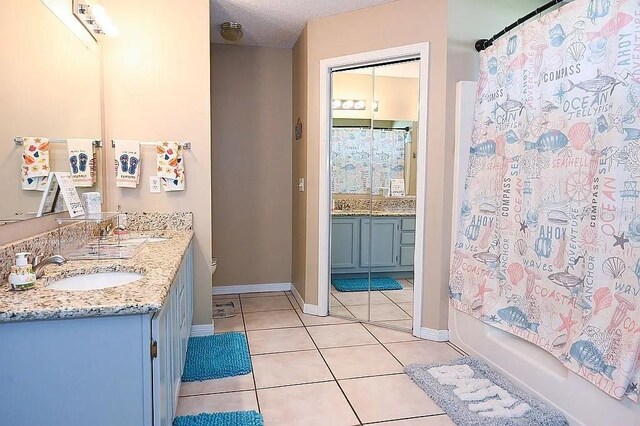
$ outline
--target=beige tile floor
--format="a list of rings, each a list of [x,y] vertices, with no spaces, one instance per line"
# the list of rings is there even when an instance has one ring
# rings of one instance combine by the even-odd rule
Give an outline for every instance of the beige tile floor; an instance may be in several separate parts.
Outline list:
[[[304,425],[309,426],[345,426],[370,424],[394,426],[443,426],[454,424],[433,401],[403,373],[403,365],[414,362],[430,362],[456,358],[462,355],[450,344],[423,341],[403,332],[333,317],[319,317],[303,314],[289,291],[263,294],[216,296],[213,301],[232,300],[239,310],[236,317],[215,320],[215,332],[240,331],[247,335],[254,373],[248,375],[202,382],[182,383],[177,415],[224,411],[257,410],[263,414],[266,426]]]
[[[413,280],[407,279],[396,279],[403,286],[403,290],[360,292],[341,292],[332,287],[330,300],[331,304],[330,311],[332,315],[363,320],[370,318],[371,321],[408,329],[412,329],[413,307]],[[371,305],[369,308],[369,300]]]

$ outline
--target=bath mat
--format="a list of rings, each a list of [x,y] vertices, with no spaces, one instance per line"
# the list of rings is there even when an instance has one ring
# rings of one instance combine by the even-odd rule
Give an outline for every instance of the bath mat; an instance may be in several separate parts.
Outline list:
[[[562,414],[538,399],[521,390],[501,375],[479,360],[467,356],[447,363],[415,364],[406,367],[405,371],[447,414],[457,425],[526,426],[534,425],[547,426],[564,426],[569,424]]]
[[[345,292],[367,291],[369,289],[378,291],[381,290],[400,290],[403,288],[401,284],[394,279],[386,277],[382,277],[378,278],[371,278],[369,286],[369,280],[366,278],[333,279],[331,280],[332,284],[338,291]]]
[[[183,382],[200,381],[242,375],[250,373],[252,369],[246,336],[242,333],[234,332],[213,335],[190,337],[188,343],[186,360],[182,378]]]
[[[262,415],[255,411],[240,411],[238,412],[204,413],[196,415],[180,416],[175,418],[173,422],[173,426],[263,426],[264,423]]]

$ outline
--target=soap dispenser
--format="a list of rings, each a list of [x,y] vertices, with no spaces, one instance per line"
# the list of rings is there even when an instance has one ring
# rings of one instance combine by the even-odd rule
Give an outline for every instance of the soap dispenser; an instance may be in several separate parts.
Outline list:
[[[12,290],[26,290],[33,287],[36,281],[36,276],[32,269],[32,265],[28,263],[28,257],[31,253],[17,253],[15,264],[11,269],[11,273],[9,276],[9,283]]]

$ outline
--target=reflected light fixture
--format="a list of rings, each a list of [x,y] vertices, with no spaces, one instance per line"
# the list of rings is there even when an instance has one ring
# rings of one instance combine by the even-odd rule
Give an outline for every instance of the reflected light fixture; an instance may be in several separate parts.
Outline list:
[[[345,100],[340,99],[336,99],[332,101],[332,109],[335,110],[366,110],[366,101],[364,100],[349,99]]]
[[[98,4],[88,4],[84,2],[74,2],[74,13],[87,29],[94,34],[103,34],[113,38],[118,36],[118,28],[113,24],[104,7]]]
[[[238,23],[234,22],[224,22],[221,26],[220,34],[225,40],[233,42],[240,40],[243,36],[242,25]]]

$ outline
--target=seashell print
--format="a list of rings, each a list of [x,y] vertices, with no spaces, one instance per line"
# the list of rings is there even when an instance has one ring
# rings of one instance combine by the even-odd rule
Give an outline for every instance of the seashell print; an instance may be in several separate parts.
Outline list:
[[[610,257],[602,264],[602,269],[605,274],[613,279],[616,279],[622,276],[626,269],[626,264],[621,258],[617,257]]]
[[[597,289],[594,293],[593,298],[594,302],[593,315],[597,315],[601,310],[609,308],[611,306],[613,298],[610,289],[606,287]]]
[[[536,238],[534,249],[538,256],[544,258],[550,258],[551,254],[552,242],[550,238]]]
[[[522,239],[518,239],[515,244],[515,248],[517,252],[520,256],[524,256],[528,250],[527,242]]]
[[[476,241],[479,237],[480,232],[480,228],[479,225],[469,225],[465,230],[465,235],[468,239],[472,241]]]
[[[586,143],[590,141],[592,136],[591,127],[585,122],[579,122],[572,125],[568,133],[568,137],[571,144],[574,148],[578,150],[582,150]]]
[[[49,150],[49,142],[47,141],[48,142],[43,142],[38,145],[38,150],[44,152]]]
[[[549,32],[550,43],[552,47],[557,47],[561,46],[567,37],[565,32],[561,24],[556,24]]]
[[[570,61],[575,62],[580,62],[585,56],[586,47],[583,43],[579,42],[573,42],[567,50],[567,56]]]
[[[508,42],[507,45],[506,54],[510,56],[514,54],[518,47],[518,36],[515,35],[511,37],[510,38]]]
[[[27,155],[23,155],[24,160],[25,164],[30,165],[35,163],[35,159],[31,156]]]

